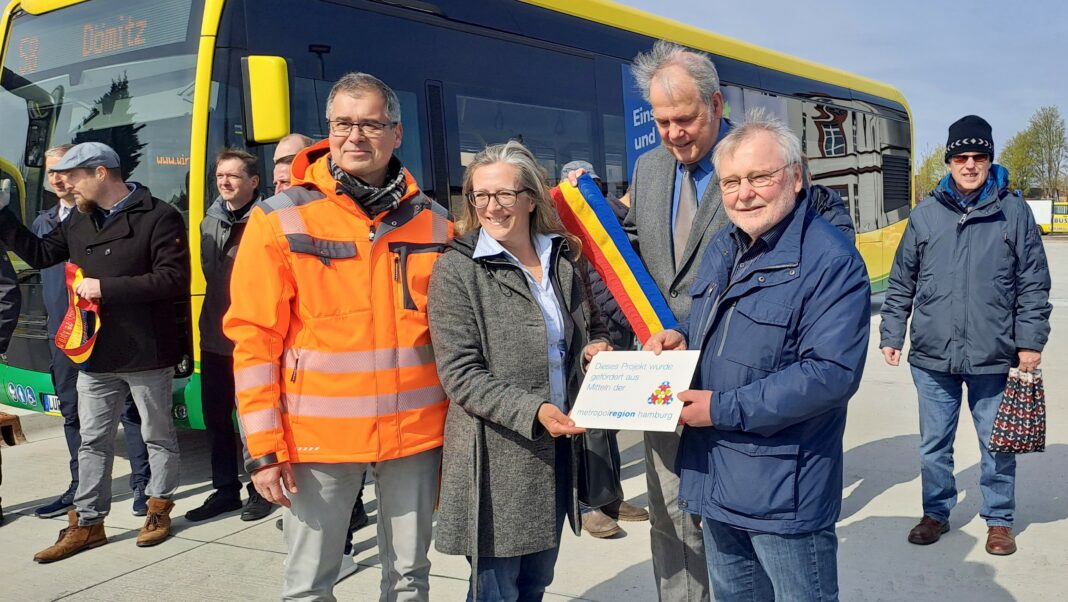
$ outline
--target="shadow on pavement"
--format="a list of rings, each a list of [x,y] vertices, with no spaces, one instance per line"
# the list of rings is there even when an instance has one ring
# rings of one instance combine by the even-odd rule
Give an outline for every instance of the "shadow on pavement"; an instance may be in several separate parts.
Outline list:
[[[838,529],[840,599],[855,602],[871,602],[889,600],[908,600],[912,602],[956,600],[968,600],[974,602],[1000,602],[1015,599],[995,581],[997,571],[994,567],[964,559],[978,545],[984,545],[974,537],[954,528],[937,543],[930,546],[916,546],[906,542],[906,535],[916,521],[915,517],[868,517]],[[946,588],[952,583],[952,590]]]
[[[844,520],[854,515],[877,497],[892,487],[915,479],[919,471],[919,459],[918,454],[919,436],[912,434],[882,439],[863,444],[846,451],[844,458],[843,487],[847,488],[859,483],[842,502],[842,512],[839,520]]]
[[[652,564],[651,560],[647,560],[627,567],[611,578],[585,591],[578,599],[600,602],[619,602],[623,600],[642,600],[655,599],[654,581]]]

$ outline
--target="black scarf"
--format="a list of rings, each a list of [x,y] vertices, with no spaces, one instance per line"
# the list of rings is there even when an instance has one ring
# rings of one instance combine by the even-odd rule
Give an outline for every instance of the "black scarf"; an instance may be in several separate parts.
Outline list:
[[[372,219],[382,213],[392,210],[398,206],[406,191],[406,182],[401,162],[393,155],[387,167],[385,184],[381,187],[371,186],[360,179],[344,171],[329,158],[329,167],[332,175],[338,183],[338,193],[344,193],[351,197],[362,210]]]

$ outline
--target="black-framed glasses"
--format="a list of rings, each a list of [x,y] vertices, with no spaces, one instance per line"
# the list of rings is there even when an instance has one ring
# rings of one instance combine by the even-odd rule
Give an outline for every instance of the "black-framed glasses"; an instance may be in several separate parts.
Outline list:
[[[353,122],[346,120],[329,120],[330,134],[336,136],[349,136],[354,128],[358,129],[361,134],[368,138],[377,138],[382,136],[388,128],[396,126],[398,122],[382,122],[371,120],[366,120],[357,122]]]
[[[793,164],[794,163],[788,163],[778,169],[770,172],[757,172],[744,177],[730,177],[719,180],[719,186],[724,194],[737,192],[740,188],[742,180],[747,180],[752,188],[764,188],[773,184],[777,174]]]
[[[529,192],[529,189],[521,189],[515,190],[503,189],[493,193],[486,191],[478,190],[469,192],[465,195],[468,201],[476,208],[481,209],[487,207],[493,198],[499,205],[504,208],[509,208],[515,205],[519,195],[525,192]]]
[[[972,159],[978,165],[987,163],[990,159],[989,154],[983,153],[977,153],[975,154],[967,155],[961,154],[952,156],[950,160],[957,165],[964,165],[968,163],[969,159]]]

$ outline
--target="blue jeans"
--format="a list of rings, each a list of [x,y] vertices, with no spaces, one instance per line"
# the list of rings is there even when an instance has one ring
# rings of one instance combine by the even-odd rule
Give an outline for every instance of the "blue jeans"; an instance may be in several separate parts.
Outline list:
[[[812,533],[789,535],[749,532],[705,517],[703,521],[703,532],[709,577],[716,602],[833,602],[838,600],[837,561],[838,541],[833,526]]]
[[[911,370],[919,398],[921,470],[924,514],[939,521],[947,521],[958,497],[954,476],[953,447],[962,399],[962,384],[968,386],[968,402],[980,445],[980,488],[983,500],[980,514],[989,526],[1013,526],[1016,457],[1012,454],[991,453],[988,448],[992,428],[1007,380],[1007,374],[954,374],[932,371],[912,366]]]
[[[498,557],[478,556],[477,602],[541,602],[546,588],[553,582],[555,565],[559,554],[559,546],[538,552],[514,557]],[[570,461],[570,438],[560,436],[556,441],[556,532],[560,533],[567,513],[568,499],[571,490]],[[469,588],[467,602],[476,601]],[[521,516],[514,519],[521,520]]]

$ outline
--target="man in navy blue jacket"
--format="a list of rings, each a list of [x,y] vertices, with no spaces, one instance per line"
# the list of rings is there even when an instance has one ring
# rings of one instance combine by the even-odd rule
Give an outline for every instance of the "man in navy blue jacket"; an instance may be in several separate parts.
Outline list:
[[[34,514],[40,518],[51,518],[65,514],[74,507],[73,500],[79,482],[78,471],[78,450],[81,444],[80,425],[78,413],[78,396],[76,388],[78,369],[73,363],[54,343],[55,336],[69,306],[64,263],[40,270],[46,315],[53,385],[59,401],[60,412],[64,420],[64,433],[70,457],[71,481],[67,490],[51,502],[35,509]],[[134,516],[144,516],[147,510],[147,496],[144,492],[150,476],[147,447],[142,437],[140,416],[132,399],[128,397],[122,417],[123,429],[131,467],[130,486],[134,493],[133,512]],[[56,205],[40,213],[31,226],[33,233],[43,238],[63,222],[75,209],[75,201],[71,190],[57,173],[50,171],[51,166],[57,163],[73,145],[65,144],[48,149],[45,154],[47,178],[57,198]]]
[[[676,330],[665,330],[650,339],[645,349],[701,349],[701,357],[695,389],[678,394],[685,405],[680,419],[685,425],[677,465],[681,477],[679,507],[702,518],[709,576],[716,600],[838,600],[835,525],[841,506],[843,445],[847,403],[858,387],[863,370],[869,329],[870,287],[863,260],[844,234],[818,215],[802,183],[800,141],[782,122],[758,109],[716,146],[713,161],[730,223],[711,239],[690,292],[693,302],[689,319]]]
[[[988,525],[987,553],[1004,556],[1017,551],[1012,529],[1014,515],[1015,455],[988,450],[992,428],[1011,367],[1027,372],[1037,369],[1050,329],[1050,273],[1036,223],[1026,202],[1007,190],[1008,171],[993,163],[994,149],[990,124],[971,114],[950,125],[945,159],[949,172],[933,193],[915,207],[895,257],[882,310],[880,347],[888,365],[899,365],[907,319],[912,315],[909,361],[919,398],[923,518],[908,534],[909,543],[931,545],[949,530],[948,517],[958,498],[953,473],[953,447],[962,398],[962,386],[967,385],[969,406],[981,446],[980,487],[983,500],[980,514]]]

